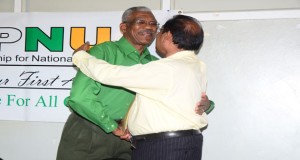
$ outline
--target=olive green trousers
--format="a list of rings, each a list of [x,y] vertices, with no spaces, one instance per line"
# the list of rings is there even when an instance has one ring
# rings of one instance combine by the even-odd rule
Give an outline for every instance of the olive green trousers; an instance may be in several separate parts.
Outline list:
[[[61,139],[58,147],[57,156],[57,160],[102,160],[106,159],[117,160],[131,160],[131,146],[129,142],[122,140],[118,137],[115,136],[111,133],[107,134],[99,127],[95,125],[89,121],[83,118],[75,113],[71,113],[65,124],[61,137]]]

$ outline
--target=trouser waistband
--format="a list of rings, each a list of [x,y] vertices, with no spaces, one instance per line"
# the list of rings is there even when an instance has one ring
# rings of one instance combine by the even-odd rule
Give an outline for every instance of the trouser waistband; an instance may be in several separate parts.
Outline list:
[[[187,136],[193,135],[197,135],[201,134],[201,131],[199,130],[195,130],[191,129],[193,130],[182,130],[178,131],[164,132],[150,134],[140,135],[134,136],[132,137],[133,141],[150,140],[158,139],[173,138]]]

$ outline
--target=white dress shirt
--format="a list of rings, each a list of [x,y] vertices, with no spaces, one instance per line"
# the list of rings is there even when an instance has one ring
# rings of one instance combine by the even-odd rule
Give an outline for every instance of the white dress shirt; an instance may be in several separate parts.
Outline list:
[[[141,63],[133,66],[122,66],[112,65],[102,60],[96,58],[83,51],[79,51],[73,55],[73,63],[85,74],[95,80],[108,85],[121,86],[137,93],[135,100],[130,109],[128,119],[128,129],[132,135],[138,135],[161,132],[194,129],[199,129],[205,127],[207,124],[206,113],[199,115],[195,113],[196,103],[200,101],[201,96],[201,92],[205,92],[207,80],[206,77],[206,65],[197,57],[193,51],[184,51],[178,52],[168,57],[142,65]]]

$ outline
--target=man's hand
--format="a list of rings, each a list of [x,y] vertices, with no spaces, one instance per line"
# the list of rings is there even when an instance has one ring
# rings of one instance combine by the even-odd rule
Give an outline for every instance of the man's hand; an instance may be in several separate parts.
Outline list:
[[[120,135],[120,139],[127,140],[125,141],[130,141],[131,136],[132,137],[129,131],[128,130],[127,128],[121,137]]]
[[[196,113],[200,115],[202,115],[205,111],[206,110],[209,108],[210,104],[210,102],[206,94],[206,93],[203,92],[201,96],[201,101],[197,103],[195,110]]]
[[[112,133],[116,136],[120,137],[120,139],[128,141],[130,141],[131,135],[127,129],[124,131],[121,126],[118,126]]]
[[[113,134],[119,137],[123,135],[124,133],[123,129],[121,129],[123,128],[119,126],[113,131],[112,132]]]
[[[73,55],[77,52],[83,50],[84,51],[88,51],[90,47],[90,44],[88,40],[86,43],[85,41],[85,43],[75,50],[74,49]]]

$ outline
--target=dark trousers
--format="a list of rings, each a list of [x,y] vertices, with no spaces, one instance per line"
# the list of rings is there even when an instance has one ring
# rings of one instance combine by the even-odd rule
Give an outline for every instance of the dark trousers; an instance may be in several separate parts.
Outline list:
[[[118,160],[131,160],[131,154],[130,143],[126,141],[122,140],[118,137],[117,137],[112,134],[108,134],[104,132],[101,128],[97,126],[76,114],[75,113],[71,113],[64,127],[57,153],[57,160],[101,160],[105,159]]]
[[[198,134],[196,135],[192,135],[180,137],[173,138],[157,139],[145,140],[141,140],[134,142],[136,149],[133,150],[132,159],[133,160],[201,160],[202,152],[203,138],[202,134]]]

